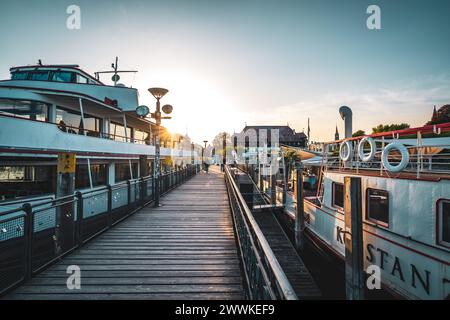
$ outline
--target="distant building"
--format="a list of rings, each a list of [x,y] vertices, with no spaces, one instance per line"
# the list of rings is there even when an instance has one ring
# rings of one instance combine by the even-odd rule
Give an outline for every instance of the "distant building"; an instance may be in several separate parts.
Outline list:
[[[337,124],[336,126],[335,137],[335,141],[340,140],[339,138],[339,134]]]
[[[279,129],[279,144],[288,146],[297,147],[306,147],[308,138],[304,132],[300,132],[298,133],[287,125],[285,126],[276,126],[272,125],[262,126],[248,126],[246,125],[242,131],[244,133],[251,129],[256,131],[258,141],[257,142],[259,145],[259,130],[267,130],[267,136],[268,146],[271,146],[271,129]]]
[[[432,125],[437,124],[446,123],[450,122],[450,104],[448,104],[441,107],[437,110],[436,111],[436,106],[434,106],[433,113],[431,120],[426,124],[428,125]]]

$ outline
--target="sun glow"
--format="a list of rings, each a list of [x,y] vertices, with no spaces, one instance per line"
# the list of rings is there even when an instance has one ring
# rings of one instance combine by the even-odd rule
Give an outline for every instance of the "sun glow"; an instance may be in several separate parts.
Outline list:
[[[238,115],[239,108],[228,94],[218,89],[221,86],[213,80],[207,77],[201,78],[185,74],[173,74],[155,75],[151,78],[159,79],[159,83],[150,83],[169,89],[169,93],[161,99],[162,104],[170,103],[175,108],[171,115],[173,119],[163,121],[162,125],[168,128],[170,132],[183,134],[187,133],[193,141],[199,143],[205,139],[211,141],[218,132],[223,131],[241,130],[242,121]],[[148,82],[139,81],[138,89],[140,93],[140,102],[148,105],[151,111],[155,109],[155,99],[147,92]]]

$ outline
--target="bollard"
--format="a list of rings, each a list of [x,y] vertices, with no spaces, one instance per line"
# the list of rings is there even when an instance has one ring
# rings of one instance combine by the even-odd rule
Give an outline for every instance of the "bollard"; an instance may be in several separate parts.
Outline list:
[[[276,206],[276,175],[271,175],[270,178],[270,194],[271,202],[272,206]]]
[[[345,268],[346,290],[346,296],[348,300],[364,300],[364,281],[363,258],[362,214],[361,177],[344,177],[344,195],[345,199],[344,203],[345,221],[345,233],[344,237],[345,249]]]

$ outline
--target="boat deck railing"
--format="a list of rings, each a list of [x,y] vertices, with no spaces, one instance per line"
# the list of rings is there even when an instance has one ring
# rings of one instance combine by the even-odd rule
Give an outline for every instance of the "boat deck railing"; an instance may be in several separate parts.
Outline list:
[[[240,192],[229,167],[225,165],[225,178],[231,207],[241,254],[241,259],[243,266],[247,287],[247,291],[250,299],[261,299],[296,300],[297,296],[261,230],[246,203],[243,196]]]
[[[71,195],[57,198],[47,197],[38,201],[20,202],[10,202],[8,206],[0,207],[0,295],[32,277],[75,249],[82,246],[97,235],[110,228],[130,215],[140,208],[154,200],[155,188],[154,177],[149,176],[130,180],[113,185],[82,191],[78,191]],[[199,171],[198,165],[193,165],[183,169],[160,175],[160,193],[165,193],[187,180]],[[56,246],[55,238],[57,234],[56,221],[57,213],[62,211],[66,215],[70,215],[73,219],[73,233],[69,235],[70,245],[60,249]]]

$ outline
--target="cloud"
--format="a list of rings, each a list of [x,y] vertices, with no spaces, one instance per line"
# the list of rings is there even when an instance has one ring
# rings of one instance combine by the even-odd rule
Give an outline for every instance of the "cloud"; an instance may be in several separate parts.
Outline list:
[[[264,112],[252,114],[252,122],[269,124],[270,123],[284,124],[288,122],[297,130],[301,130],[307,126],[307,119],[309,116],[311,120],[312,140],[330,141],[334,136],[335,126],[337,124],[341,133],[343,132],[343,124],[338,113],[339,106],[346,105],[353,109],[353,127],[354,131],[361,129],[371,133],[371,128],[381,123],[395,123],[406,122],[413,126],[422,126],[431,116],[433,105],[440,106],[450,102],[450,77],[444,74],[426,76],[406,81],[382,85],[372,90],[366,90],[329,93],[318,96],[304,96],[300,102],[294,104],[274,107],[271,116]]]

